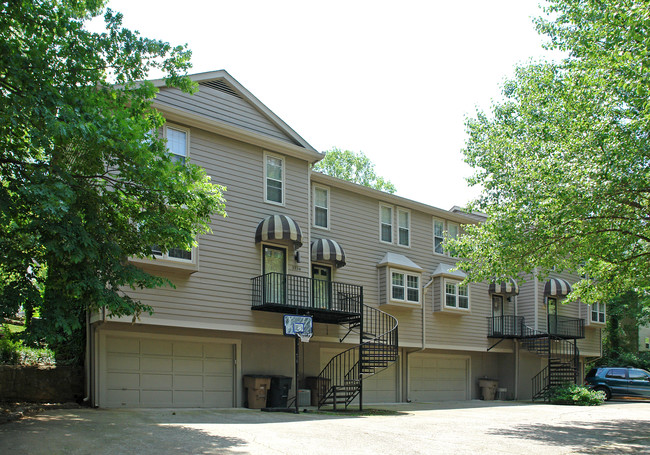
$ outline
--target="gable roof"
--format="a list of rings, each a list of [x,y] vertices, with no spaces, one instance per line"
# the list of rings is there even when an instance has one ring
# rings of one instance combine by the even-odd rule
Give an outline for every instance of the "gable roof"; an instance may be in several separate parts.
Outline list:
[[[154,107],[161,111],[168,120],[182,122],[215,132],[219,134],[312,162],[319,161],[324,156],[315,149],[225,70],[188,75],[192,81],[199,83],[199,92],[195,96],[183,93],[174,88],[168,88],[162,78],[151,81],[160,91],[154,103]],[[217,109],[208,103],[210,98],[217,103]]]

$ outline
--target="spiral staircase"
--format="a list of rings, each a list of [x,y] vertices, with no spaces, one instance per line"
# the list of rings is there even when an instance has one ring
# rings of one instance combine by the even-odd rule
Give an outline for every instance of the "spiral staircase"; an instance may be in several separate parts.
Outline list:
[[[358,397],[359,410],[363,409],[363,380],[385,369],[398,359],[398,322],[396,318],[385,312],[362,303],[358,316],[346,322],[348,334],[358,332],[360,339],[360,344],[344,351],[332,358],[319,375],[317,380],[318,400],[318,407],[331,406],[336,410],[341,405],[346,408]]]

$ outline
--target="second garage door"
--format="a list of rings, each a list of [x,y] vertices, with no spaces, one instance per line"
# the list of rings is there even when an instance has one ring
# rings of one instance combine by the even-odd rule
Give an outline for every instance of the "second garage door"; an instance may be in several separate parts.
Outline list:
[[[443,356],[420,354],[411,356],[409,360],[410,397],[411,401],[441,401],[464,400],[469,399],[469,357]]]
[[[174,339],[108,335],[105,340],[105,369],[103,395],[100,405],[107,407],[232,407],[234,403],[234,348],[233,344],[182,341]]]

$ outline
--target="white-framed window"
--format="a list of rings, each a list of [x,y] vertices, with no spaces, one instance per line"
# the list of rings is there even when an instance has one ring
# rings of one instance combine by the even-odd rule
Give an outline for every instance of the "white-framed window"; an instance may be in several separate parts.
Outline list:
[[[189,156],[189,129],[173,125],[165,125],[164,131],[164,135],[167,140],[167,148],[174,162],[179,162],[184,165]]]
[[[468,286],[462,285],[460,281],[446,280],[445,278],[444,283],[444,287],[445,307],[466,310],[470,310],[470,295]]]
[[[397,208],[398,232],[398,245],[410,247],[410,212],[407,210]]]
[[[194,247],[189,252],[181,248],[171,248],[165,253],[163,253],[158,245],[153,245],[151,248],[154,256],[161,259],[167,260],[171,260],[192,262],[193,257],[193,253]]]
[[[284,205],[284,178],[285,172],[284,159],[281,157],[265,153],[264,157],[265,163],[264,171],[265,189],[265,201],[271,203],[279,205]]]
[[[591,305],[591,322],[596,323],[606,323],[606,303],[596,303]]]
[[[393,231],[393,207],[381,204],[380,205],[380,241],[388,243],[392,243],[393,241],[392,235]]]
[[[460,234],[460,224],[435,218],[433,218],[433,253],[447,255],[453,257],[456,255],[455,251],[449,250],[445,245],[446,239],[457,239]]]
[[[444,225],[444,221],[433,218],[433,227],[434,249],[434,253],[440,254],[444,254],[444,232],[445,230]]]
[[[329,229],[330,225],[329,195],[329,189],[321,186],[314,186],[313,190],[314,212],[314,226],[326,229]]]
[[[420,277],[419,275],[406,272],[391,270],[391,300],[417,304],[420,304]]]

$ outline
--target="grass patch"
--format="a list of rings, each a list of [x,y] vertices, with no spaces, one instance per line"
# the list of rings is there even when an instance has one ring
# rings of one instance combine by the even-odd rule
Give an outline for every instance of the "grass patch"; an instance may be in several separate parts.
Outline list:
[[[22,325],[15,324],[9,323],[3,325],[3,329],[7,332],[11,334],[12,333],[20,333],[24,331],[26,326]]]

